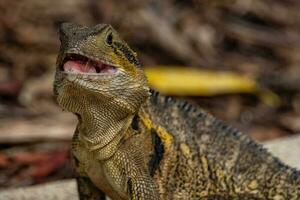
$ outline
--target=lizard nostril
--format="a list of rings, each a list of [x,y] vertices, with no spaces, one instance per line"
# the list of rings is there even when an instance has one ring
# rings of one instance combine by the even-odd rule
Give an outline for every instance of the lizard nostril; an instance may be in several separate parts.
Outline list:
[[[95,67],[96,73],[100,73],[101,71],[100,67],[98,66]]]

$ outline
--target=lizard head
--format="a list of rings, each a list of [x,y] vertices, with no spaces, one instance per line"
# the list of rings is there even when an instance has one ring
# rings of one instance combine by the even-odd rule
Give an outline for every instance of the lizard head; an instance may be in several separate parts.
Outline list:
[[[61,44],[59,54],[57,60],[57,66],[54,84],[54,93],[57,101],[60,106],[69,111],[80,114],[84,112],[89,112],[88,108],[93,109],[93,105],[103,105],[116,106],[121,108],[125,111],[136,112],[139,106],[146,100],[149,95],[149,89],[146,78],[140,66],[135,52],[120,38],[118,34],[110,25],[100,24],[93,27],[86,27],[77,25],[70,23],[63,23],[60,27],[59,32]]]

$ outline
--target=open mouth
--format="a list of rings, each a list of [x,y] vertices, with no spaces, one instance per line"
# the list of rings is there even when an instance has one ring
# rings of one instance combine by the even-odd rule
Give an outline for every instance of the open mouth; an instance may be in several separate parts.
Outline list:
[[[68,54],[65,58],[63,62],[63,64],[61,68],[61,71],[69,73],[86,74],[111,74],[116,72],[117,68],[111,65],[106,64],[100,61],[96,61],[84,56],[76,54]]]

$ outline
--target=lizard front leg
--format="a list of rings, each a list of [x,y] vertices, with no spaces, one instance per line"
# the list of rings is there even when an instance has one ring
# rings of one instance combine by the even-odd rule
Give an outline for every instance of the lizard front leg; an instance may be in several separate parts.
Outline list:
[[[82,200],[105,200],[105,194],[98,189],[90,180],[89,178],[85,177],[77,177],[76,180],[77,180],[77,184],[79,195],[79,199]]]
[[[122,149],[124,150],[117,153],[115,158],[121,160],[121,164],[119,167],[123,168],[126,175],[126,186],[128,195],[130,200],[158,200],[159,198],[158,188],[153,179],[150,175],[146,167],[141,151],[132,150],[128,150]],[[133,148],[136,149],[138,148]]]
[[[90,179],[92,183],[103,191],[108,196],[112,199],[125,200],[159,200],[159,194],[156,186],[152,178],[146,173],[141,171],[136,168],[132,168],[128,162],[129,170],[123,168],[124,165],[120,166],[119,163],[109,160],[104,162],[106,163],[99,162],[99,164],[91,167],[88,173]],[[87,192],[78,190],[84,194]],[[83,187],[84,190],[87,187]]]
[[[113,199],[140,200],[159,200],[159,195],[157,186],[152,178],[149,174],[144,162],[142,155],[138,155],[132,150],[126,151],[122,148],[117,151],[114,156],[107,160],[103,162],[99,162],[99,165],[94,167],[89,171],[89,175],[94,183],[99,188],[105,188],[105,191],[108,191],[108,195]],[[104,182],[98,180],[105,180],[105,184]]]
[[[76,177],[77,186],[79,197],[80,200],[105,200],[105,194],[95,186],[87,176],[84,171],[84,167],[82,163],[79,162],[75,156],[73,156],[72,160],[75,167],[75,170],[78,176],[79,177]]]
[[[129,196],[131,200],[159,200],[159,197],[158,192],[155,186],[153,181],[150,178],[152,177],[147,177],[143,176],[139,178],[130,178],[127,183],[128,191]]]

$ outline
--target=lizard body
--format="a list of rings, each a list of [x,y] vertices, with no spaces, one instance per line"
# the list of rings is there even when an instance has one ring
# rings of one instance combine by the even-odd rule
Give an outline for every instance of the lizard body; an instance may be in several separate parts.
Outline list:
[[[78,118],[78,124],[72,142],[72,151],[74,159],[74,163],[78,176],[77,180],[80,199],[105,199],[105,194],[113,199],[154,199],[217,199],[221,200],[232,199],[272,199],[276,200],[285,199],[300,199],[300,172],[284,164],[247,136],[229,127],[197,107],[185,102],[162,96],[158,93],[149,89],[148,83],[135,54],[110,25],[101,24],[90,28],[68,23],[63,23],[60,29],[61,46],[57,61],[57,67],[54,85],[54,94],[59,105],[63,108],[76,114]]]

